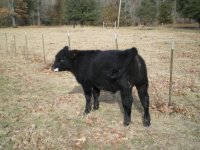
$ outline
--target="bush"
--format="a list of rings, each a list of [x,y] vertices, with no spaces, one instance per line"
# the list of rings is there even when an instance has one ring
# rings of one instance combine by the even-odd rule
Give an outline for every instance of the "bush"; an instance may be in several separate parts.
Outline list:
[[[7,8],[0,8],[0,27],[6,26],[10,26],[11,24],[10,20],[9,19],[9,14],[10,16],[9,11]]]

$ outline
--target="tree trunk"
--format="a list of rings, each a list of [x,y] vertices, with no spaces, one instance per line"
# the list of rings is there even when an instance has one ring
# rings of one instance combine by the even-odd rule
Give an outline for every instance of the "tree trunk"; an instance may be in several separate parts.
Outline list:
[[[15,17],[12,13],[11,17],[12,21],[12,26],[15,27],[16,27]],[[13,13],[14,13],[14,12],[13,11]]]
[[[176,24],[177,13],[176,4],[176,0],[174,0],[173,13],[172,11],[173,15],[173,24]]]
[[[156,25],[160,24],[159,23],[158,21],[159,13],[159,0],[156,0]]]
[[[38,25],[39,27],[41,23],[40,22],[40,0],[38,0],[38,10],[37,8],[38,12]]]
[[[196,19],[197,23],[198,21],[199,27],[199,31],[200,29],[200,18]]]
[[[8,1],[11,15],[12,25],[14,27],[16,27],[15,15],[14,8],[14,0],[9,1],[11,0]]]
[[[121,0],[120,0],[119,5],[118,16],[117,27],[119,28],[120,17],[121,9]]]

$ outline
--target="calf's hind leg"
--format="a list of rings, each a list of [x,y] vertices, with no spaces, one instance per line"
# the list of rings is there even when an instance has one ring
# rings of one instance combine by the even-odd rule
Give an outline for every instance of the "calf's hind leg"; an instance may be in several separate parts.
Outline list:
[[[129,124],[131,121],[131,112],[133,100],[132,93],[131,95],[132,91],[132,88],[123,88],[125,89],[121,89],[120,91],[122,102],[122,103],[124,110],[124,124],[125,126],[129,125]]]
[[[144,109],[144,115],[143,122],[144,126],[150,126],[150,122],[151,118],[150,120],[149,107],[149,101],[148,88],[148,84],[142,84],[144,85],[136,86],[140,100],[142,105]]]

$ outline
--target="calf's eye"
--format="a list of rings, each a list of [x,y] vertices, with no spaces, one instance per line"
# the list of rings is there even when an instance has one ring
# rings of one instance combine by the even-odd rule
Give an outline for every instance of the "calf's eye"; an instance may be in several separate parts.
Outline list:
[[[61,61],[62,64],[64,61],[64,59],[59,60]]]

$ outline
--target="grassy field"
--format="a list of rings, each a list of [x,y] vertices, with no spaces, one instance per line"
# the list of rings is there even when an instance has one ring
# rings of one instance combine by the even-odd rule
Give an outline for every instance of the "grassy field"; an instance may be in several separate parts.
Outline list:
[[[61,27],[36,27],[10,28],[0,29],[0,150],[13,149],[78,149],[87,149],[91,150],[96,149],[108,150],[138,149],[136,150],[150,149],[154,150],[159,149],[179,149],[196,150],[200,149],[200,31],[196,30],[188,30],[168,28],[156,28],[149,30],[144,30],[134,27],[115,29],[104,29],[97,27],[74,28],[67,26]],[[93,111],[87,116],[83,116],[85,101],[82,89],[75,79],[73,75],[68,72],[56,73],[50,71],[50,66],[58,50],[68,44],[67,32],[70,33],[72,49],[98,49],[107,50],[115,48],[115,42],[114,35],[116,32],[118,39],[119,49],[125,49],[135,46],[146,61],[150,84],[149,91],[151,103],[150,109],[152,122],[150,127],[144,127],[142,124],[142,116],[143,110],[140,103],[135,88],[133,91],[134,101],[134,105],[132,109],[132,123],[127,127],[123,127],[123,110],[121,106],[121,101],[119,93],[113,94],[103,91],[100,97],[100,109],[97,111]],[[172,39],[175,40],[174,62],[173,79],[172,106],[167,107],[168,98],[169,80],[170,52]],[[42,37],[44,33],[46,55],[47,63],[43,64]],[[29,58],[26,58],[26,52],[25,31],[27,35]],[[16,55],[14,47],[14,34],[16,39]],[[7,53],[5,32],[7,36],[8,53]]]

